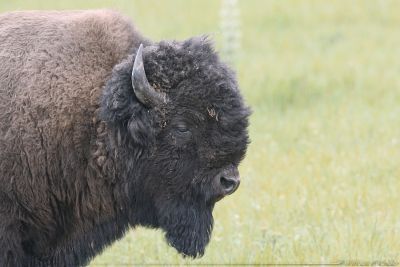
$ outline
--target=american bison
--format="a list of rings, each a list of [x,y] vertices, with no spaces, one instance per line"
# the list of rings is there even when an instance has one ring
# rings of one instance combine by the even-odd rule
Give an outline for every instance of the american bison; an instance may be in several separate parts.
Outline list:
[[[238,165],[245,155],[249,141],[248,132],[249,109],[244,103],[233,72],[221,61],[206,37],[193,38],[183,41],[168,41],[154,42],[142,36],[126,18],[114,11],[99,10],[66,12],[14,12],[0,15],[0,266],[71,266],[84,265],[107,246],[124,235],[129,228],[140,225],[164,230],[168,243],[185,256],[197,257],[202,255],[209,240],[213,224],[212,211],[215,203],[223,197],[235,191],[239,184]]]

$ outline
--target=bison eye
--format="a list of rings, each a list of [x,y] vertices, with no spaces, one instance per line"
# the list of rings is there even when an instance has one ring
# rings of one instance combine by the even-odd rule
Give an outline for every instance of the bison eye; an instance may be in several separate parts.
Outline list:
[[[183,125],[180,125],[176,128],[179,133],[181,133],[185,134],[190,132],[188,128],[187,127]]]
[[[183,147],[184,146],[191,140],[192,134],[190,130],[183,124],[176,124],[173,130],[172,138],[173,144],[179,147]]]

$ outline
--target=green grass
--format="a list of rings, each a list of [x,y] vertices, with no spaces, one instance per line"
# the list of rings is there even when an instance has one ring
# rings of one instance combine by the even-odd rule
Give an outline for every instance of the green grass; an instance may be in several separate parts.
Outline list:
[[[333,263],[342,260],[389,260],[400,261],[400,1],[343,1],[282,1],[246,0],[240,2],[242,25],[242,49],[238,57],[237,70],[241,86],[246,99],[254,111],[251,121],[250,134],[252,140],[247,157],[241,166],[242,184],[236,193],[218,203],[214,213],[215,225],[212,240],[203,258],[195,260],[184,259],[165,243],[162,232],[139,228],[131,232],[93,261],[92,266],[107,264],[111,266],[120,264],[169,263],[174,264],[223,263]],[[0,1],[0,11],[20,9],[70,9],[111,7],[131,16],[144,34],[155,39],[180,39],[209,32],[219,42],[218,21],[220,2],[215,0],[121,1],[55,1],[45,0],[33,1]]]

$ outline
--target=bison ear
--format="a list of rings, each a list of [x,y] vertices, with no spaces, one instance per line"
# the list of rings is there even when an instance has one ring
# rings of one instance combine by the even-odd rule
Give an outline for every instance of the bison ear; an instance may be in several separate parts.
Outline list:
[[[157,91],[152,87],[148,81],[145,71],[144,67],[142,51],[143,51],[143,44],[141,44],[138,49],[135,58],[133,66],[131,78],[132,84],[133,89],[137,99],[145,106],[151,108],[155,107],[167,102],[167,98],[165,94]]]

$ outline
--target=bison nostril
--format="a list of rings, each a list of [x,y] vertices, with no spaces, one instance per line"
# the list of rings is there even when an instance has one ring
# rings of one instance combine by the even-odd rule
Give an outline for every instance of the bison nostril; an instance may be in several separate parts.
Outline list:
[[[237,188],[239,184],[239,180],[234,178],[229,178],[222,176],[220,178],[220,182],[222,187],[225,194],[230,194],[234,192]]]

